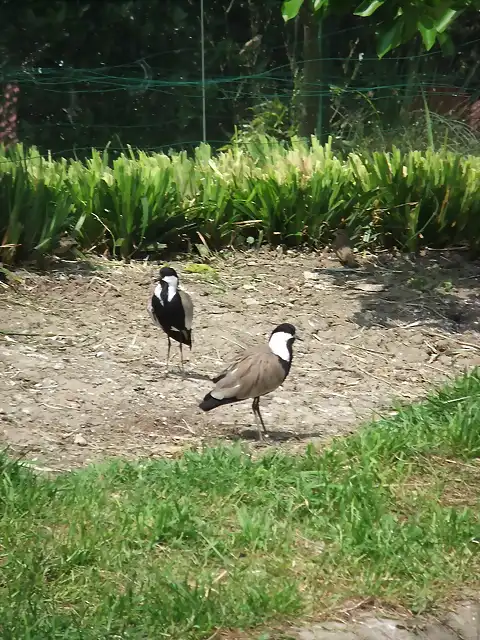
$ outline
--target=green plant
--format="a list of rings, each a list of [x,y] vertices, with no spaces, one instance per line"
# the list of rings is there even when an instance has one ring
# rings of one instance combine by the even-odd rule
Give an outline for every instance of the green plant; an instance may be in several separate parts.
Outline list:
[[[41,255],[49,252],[57,246],[61,235],[72,227],[73,215],[73,202],[66,185],[67,164],[64,160],[53,163],[50,159],[38,158],[33,159],[34,150],[26,151],[20,145],[3,157],[7,161],[0,170],[0,204],[3,214],[0,218],[0,231],[3,246],[1,256],[4,262],[8,264],[12,263],[18,254],[24,258],[34,255]]]
[[[480,201],[478,194],[479,156],[457,154],[445,148],[408,151],[393,147],[388,151],[338,153],[334,151],[331,139],[325,146],[312,139],[311,146],[294,137],[289,144],[280,143],[262,134],[253,138],[237,142],[214,156],[210,145],[200,145],[192,158],[185,153],[153,154],[128,152],[111,161],[107,151],[95,152],[84,162],[40,156],[35,149],[27,150],[20,146],[4,151],[0,168],[0,218],[1,258],[8,263],[53,252],[62,234],[67,233],[76,239],[81,251],[109,249],[114,256],[128,259],[136,254],[196,246],[203,258],[208,258],[214,250],[238,243],[275,243],[320,245],[330,239],[332,230],[343,224],[366,246],[394,245],[413,252],[424,244],[440,248],[452,243],[466,243],[475,250],[480,244]]]
[[[251,117],[238,127],[236,127],[231,144],[236,145],[253,142],[258,139],[263,140],[267,137],[273,140],[289,141],[297,133],[293,124],[289,106],[277,98],[261,102],[250,108]]]
[[[214,268],[209,265],[201,263],[200,264],[196,263],[188,263],[184,265],[183,270],[188,273],[218,277],[218,274]]]

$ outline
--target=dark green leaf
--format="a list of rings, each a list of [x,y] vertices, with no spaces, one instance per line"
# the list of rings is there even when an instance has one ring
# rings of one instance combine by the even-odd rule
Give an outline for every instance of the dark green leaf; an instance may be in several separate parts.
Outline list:
[[[392,49],[398,46],[402,42],[403,20],[399,17],[390,28],[384,31],[382,30],[379,35],[377,45],[377,53],[380,59],[381,58]]]
[[[403,25],[400,43],[406,42],[411,40],[417,36],[419,30],[418,23],[419,23],[417,11],[411,11],[409,12],[405,12],[404,16],[401,18]]]
[[[424,14],[426,15],[420,15],[418,22],[421,23],[424,28],[429,30],[435,28],[435,22],[430,15]]]
[[[313,8],[314,12],[318,12],[321,8],[325,6],[328,9],[329,0],[313,0]]]
[[[435,28],[429,28],[431,29],[426,28],[423,24],[419,22],[418,25],[418,29],[420,32],[426,50],[428,51],[434,46],[437,36],[437,32]]]
[[[455,48],[452,40],[449,34],[442,32],[437,33],[437,38],[440,44],[443,54],[447,56],[453,56],[455,53]]]

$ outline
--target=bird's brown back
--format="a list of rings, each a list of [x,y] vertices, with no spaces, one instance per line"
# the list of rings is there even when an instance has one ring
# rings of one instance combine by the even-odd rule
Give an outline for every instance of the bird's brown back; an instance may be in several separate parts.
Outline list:
[[[281,363],[280,359],[265,345],[245,351],[242,355],[216,378],[216,384],[211,393],[214,397],[221,396],[225,398],[234,397],[240,400],[264,395],[274,390],[284,382],[286,376],[286,372]]]
[[[335,252],[342,265],[347,266],[351,268],[355,268],[359,266],[359,264],[350,245],[350,240],[347,231],[344,229],[338,229],[335,233],[333,241],[331,245],[332,250]]]

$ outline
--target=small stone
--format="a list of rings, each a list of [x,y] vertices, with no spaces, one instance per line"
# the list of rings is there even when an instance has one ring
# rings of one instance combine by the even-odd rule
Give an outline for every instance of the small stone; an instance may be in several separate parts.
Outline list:
[[[87,442],[85,438],[80,434],[76,434],[74,438],[74,444],[75,444],[82,447],[87,446]]]
[[[247,306],[251,306],[258,305],[259,303],[256,299],[252,298],[248,298],[244,300],[244,301]]]
[[[365,292],[380,292],[384,291],[387,287],[383,284],[371,283],[359,283],[354,286],[354,289],[359,290]]]
[[[309,271],[304,271],[303,273],[305,281],[306,280],[317,280],[319,277],[320,276],[316,273]]]

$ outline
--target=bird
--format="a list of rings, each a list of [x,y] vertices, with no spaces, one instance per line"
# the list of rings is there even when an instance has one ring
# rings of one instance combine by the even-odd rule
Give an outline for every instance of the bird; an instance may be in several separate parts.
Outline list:
[[[268,344],[246,350],[228,367],[212,380],[215,386],[204,398],[199,407],[206,412],[221,406],[253,398],[252,409],[257,424],[258,434],[258,440],[262,439],[261,425],[264,435],[268,435],[259,407],[260,397],[273,391],[283,383],[290,371],[293,355],[293,344],[296,339],[302,340],[296,333],[296,329],[292,324],[282,323],[273,330],[270,336]]]
[[[350,245],[350,240],[347,231],[344,229],[338,229],[334,235],[334,239],[331,245],[332,250],[335,252],[342,265],[351,268],[357,268],[360,266],[354,254]]]
[[[74,250],[78,246],[78,242],[65,231],[59,238],[56,248],[53,252],[55,256],[61,256],[66,254]]]
[[[148,305],[148,310],[154,323],[166,333],[168,341],[167,359],[166,368],[168,372],[169,359],[172,339],[179,343],[181,360],[181,367],[183,372],[183,345],[187,345],[192,350],[192,335],[193,305],[190,295],[178,288],[179,280],[177,272],[172,267],[161,267],[157,283]]]

